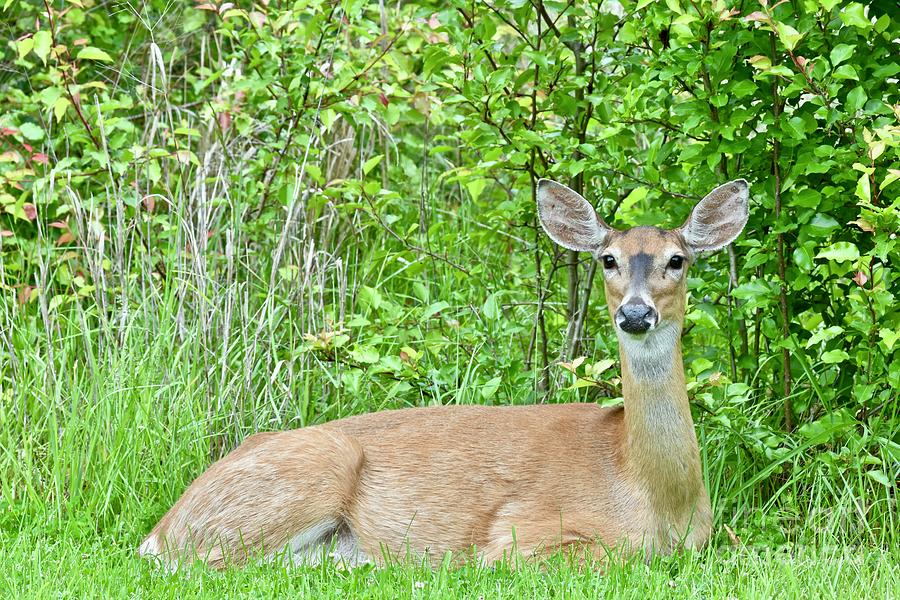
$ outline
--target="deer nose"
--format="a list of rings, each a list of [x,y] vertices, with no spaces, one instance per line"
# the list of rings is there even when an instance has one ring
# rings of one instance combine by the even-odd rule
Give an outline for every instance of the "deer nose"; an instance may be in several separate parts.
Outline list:
[[[617,325],[624,331],[633,334],[638,334],[645,333],[657,321],[657,314],[654,308],[640,301],[634,302],[630,301],[620,306],[617,311],[616,318]]]

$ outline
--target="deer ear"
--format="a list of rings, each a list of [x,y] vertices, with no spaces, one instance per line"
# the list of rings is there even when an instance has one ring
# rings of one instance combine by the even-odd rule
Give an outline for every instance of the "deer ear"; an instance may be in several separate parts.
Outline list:
[[[688,219],[679,230],[690,248],[695,252],[718,250],[730,243],[740,234],[748,220],[749,212],[748,208],[749,186],[746,180],[738,179],[715,188],[694,207]]]
[[[548,236],[559,245],[571,250],[591,252],[596,252],[601,246],[610,229],[600,218],[589,202],[576,192],[563,185],[547,179],[539,179],[537,193],[538,213],[541,224]]]

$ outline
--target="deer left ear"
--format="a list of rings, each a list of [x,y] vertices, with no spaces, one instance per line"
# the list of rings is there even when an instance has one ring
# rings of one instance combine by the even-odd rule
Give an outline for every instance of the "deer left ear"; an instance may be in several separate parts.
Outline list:
[[[709,251],[721,249],[736,239],[748,221],[749,213],[748,205],[749,193],[749,186],[746,180],[738,179],[715,188],[696,205],[684,225],[678,230],[682,235],[693,252]]]

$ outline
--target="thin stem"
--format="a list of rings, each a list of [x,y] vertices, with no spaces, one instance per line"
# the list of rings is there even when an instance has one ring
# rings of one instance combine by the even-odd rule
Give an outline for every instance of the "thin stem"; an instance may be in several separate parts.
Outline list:
[[[779,232],[777,236],[777,253],[778,271],[780,282],[779,299],[783,336],[785,343],[790,335],[789,328],[785,258],[785,246],[783,233]],[[791,396],[792,381],[791,374],[791,361],[790,352],[787,346],[783,344],[782,349],[783,369],[782,371],[784,426],[787,431],[792,431],[794,426],[793,411]],[[780,222],[782,211],[782,184],[779,164],[781,147],[779,138],[773,135],[773,149],[772,156],[775,204],[775,214],[776,222]],[[773,77],[772,86],[774,121],[779,122],[782,109],[777,79]],[[776,37],[772,32],[770,39],[772,62],[775,65],[776,53]]]

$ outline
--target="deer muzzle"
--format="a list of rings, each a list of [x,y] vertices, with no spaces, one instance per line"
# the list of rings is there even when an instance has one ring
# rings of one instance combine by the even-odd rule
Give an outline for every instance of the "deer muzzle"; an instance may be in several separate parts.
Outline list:
[[[632,334],[644,334],[658,323],[659,316],[656,310],[639,298],[635,298],[623,304],[617,309],[615,317],[616,325],[625,332]]]

